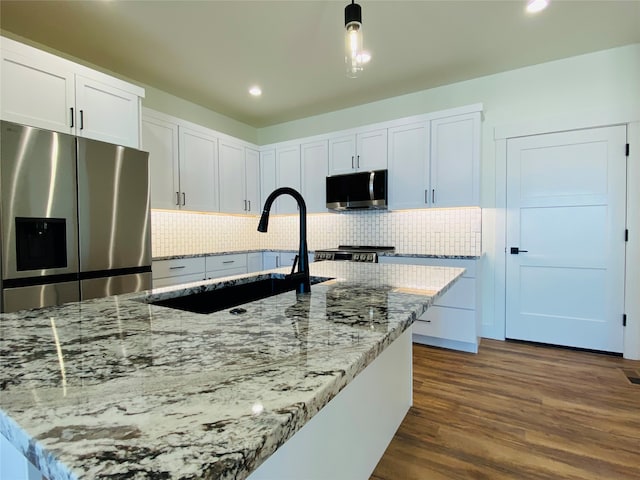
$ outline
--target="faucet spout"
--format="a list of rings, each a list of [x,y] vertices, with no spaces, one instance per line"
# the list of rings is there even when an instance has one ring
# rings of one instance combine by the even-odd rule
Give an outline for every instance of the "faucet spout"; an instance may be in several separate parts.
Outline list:
[[[297,202],[299,209],[299,223],[300,227],[298,256],[298,273],[292,273],[289,277],[298,281],[297,293],[307,293],[311,292],[308,259],[306,217],[306,204],[301,194],[293,188],[287,187],[282,187],[275,190],[267,197],[259,223],[257,230],[262,233],[267,232],[270,210],[275,199],[280,195],[287,194],[293,197]]]

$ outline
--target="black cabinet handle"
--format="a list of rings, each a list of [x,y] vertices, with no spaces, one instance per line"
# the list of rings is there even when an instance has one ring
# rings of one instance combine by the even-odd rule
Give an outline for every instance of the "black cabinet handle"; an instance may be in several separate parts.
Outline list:
[[[84,128],[84,115],[83,110],[81,110],[79,111],[80,115],[80,130],[83,130]]]
[[[73,128],[74,126],[74,108],[72,107],[70,108],[71,116],[71,123],[70,127]]]
[[[529,251],[527,250],[520,250],[519,247],[512,247],[510,248],[510,252],[513,256],[514,253],[516,255],[520,253],[525,253]]]

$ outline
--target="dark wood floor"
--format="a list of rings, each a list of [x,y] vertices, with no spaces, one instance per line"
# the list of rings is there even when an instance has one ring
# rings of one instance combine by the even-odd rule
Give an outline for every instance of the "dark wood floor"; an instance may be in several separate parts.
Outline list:
[[[605,480],[640,479],[640,384],[633,384],[627,377],[640,377],[640,363],[616,357],[520,343],[483,340],[477,355],[427,347],[414,344],[414,403],[372,476],[370,480],[413,480],[470,479],[502,480],[546,479]]]

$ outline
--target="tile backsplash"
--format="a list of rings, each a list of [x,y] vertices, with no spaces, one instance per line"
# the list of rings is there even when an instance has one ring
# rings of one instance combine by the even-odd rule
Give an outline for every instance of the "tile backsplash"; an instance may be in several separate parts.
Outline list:
[[[481,255],[481,209],[477,207],[397,211],[360,211],[307,215],[307,237],[309,250],[333,248],[341,244],[356,245],[382,245],[395,246],[397,253],[407,253],[449,255]],[[271,216],[267,234],[257,232],[258,217],[240,216],[189,212],[152,210],[152,253],[154,257],[260,249],[274,249],[297,250],[299,225],[297,215]]]

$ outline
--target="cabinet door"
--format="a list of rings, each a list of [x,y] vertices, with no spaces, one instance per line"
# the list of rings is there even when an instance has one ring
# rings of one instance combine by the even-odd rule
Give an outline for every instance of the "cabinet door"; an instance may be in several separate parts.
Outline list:
[[[245,193],[245,173],[244,148],[239,145],[235,145],[220,139],[219,144],[219,171],[220,211],[226,213],[245,213],[247,209],[247,203]]]
[[[217,140],[209,134],[184,127],[179,127],[181,205],[183,209],[203,211],[219,211],[218,181]]]
[[[149,152],[150,192],[152,208],[177,209],[180,201],[178,146],[178,125],[158,119],[144,114],[142,121],[142,149]]]
[[[356,157],[355,164],[358,171],[365,171],[387,169],[387,129],[379,129],[357,134]]]
[[[280,260],[278,252],[263,252],[263,266],[264,270],[268,270],[273,269],[280,267]]]
[[[389,209],[427,208],[429,199],[429,133],[427,121],[391,128],[388,132],[389,184]]]
[[[76,75],[76,135],[84,137],[99,140],[114,144],[127,146],[139,149],[139,113],[140,109],[139,96],[88,78]]]
[[[249,148],[245,148],[245,170],[246,188],[247,210],[248,213],[257,214],[261,214],[260,205],[260,164],[258,151]]]
[[[259,252],[252,252],[247,254],[247,269],[248,273],[257,272],[263,270],[263,254]]]
[[[354,134],[347,135],[337,136],[329,139],[329,171],[330,175],[335,175],[340,174],[351,173],[355,171],[356,151],[356,139]]]
[[[441,207],[450,207],[479,205],[480,199],[480,113],[469,114],[433,120],[431,124],[431,195],[433,199],[432,206]]]
[[[300,148],[299,145],[276,149],[276,165],[277,187],[290,187],[300,192],[301,188]],[[297,213],[297,203],[290,195],[282,195],[276,201],[276,213],[282,214],[293,213]]]
[[[57,66],[53,64],[40,64],[23,56],[6,50],[2,50],[2,63],[0,67],[0,113],[2,119],[13,122],[69,134],[73,132],[73,109],[75,103],[74,94],[74,74],[63,66]]]
[[[328,174],[328,142],[325,140],[301,145],[301,172],[302,194],[305,200],[308,213],[319,213],[326,212],[326,177]]]
[[[276,158],[275,149],[268,149],[260,152],[260,171],[261,195],[260,212],[264,208],[265,200],[276,188],[277,183],[276,178]]]

